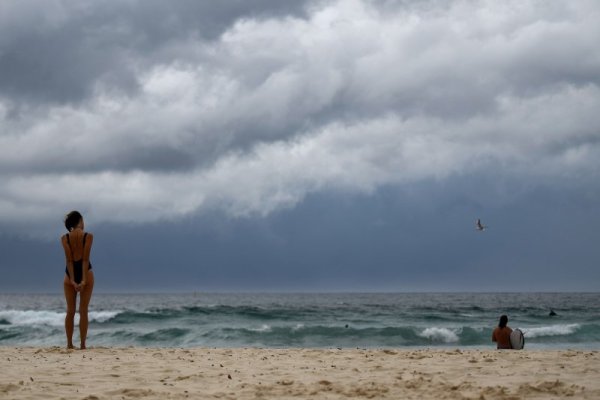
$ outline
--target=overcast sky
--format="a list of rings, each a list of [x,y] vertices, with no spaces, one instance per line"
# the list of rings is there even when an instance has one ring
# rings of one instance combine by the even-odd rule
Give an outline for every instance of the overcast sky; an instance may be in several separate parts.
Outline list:
[[[450,290],[600,290],[600,4],[596,1],[478,1],[376,0],[310,1],[252,0],[234,1],[86,0],[7,0],[0,2],[0,290],[60,290],[64,263],[59,241],[64,213],[78,208],[96,237],[92,257],[98,290],[373,290],[377,291]],[[490,227],[483,233],[474,230],[477,217]]]

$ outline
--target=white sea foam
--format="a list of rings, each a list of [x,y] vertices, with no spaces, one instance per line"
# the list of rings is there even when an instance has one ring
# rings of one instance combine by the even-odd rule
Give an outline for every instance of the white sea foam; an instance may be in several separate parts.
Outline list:
[[[113,318],[120,313],[122,312],[120,311],[90,311],[88,317],[90,321],[98,322],[102,323],[107,321]]]
[[[460,341],[457,335],[453,330],[447,328],[431,327],[426,329],[418,335],[436,342],[451,343]]]
[[[25,325],[40,325],[59,326],[64,325],[65,312],[44,311],[26,310],[2,310],[0,313],[0,320],[4,320],[8,322],[12,325],[20,326]]]
[[[49,311],[45,310],[41,311],[31,310],[2,310],[0,313],[0,320],[6,320],[10,325],[19,326],[33,326],[37,325],[56,326],[63,326],[66,312]],[[88,317],[90,322],[104,322],[116,316],[121,311],[90,311]],[[77,324],[79,320],[79,316],[78,312],[75,316],[75,323]]]
[[[257,328],[249,329],[249,330],[257,332],[266,332],[271,331],[271,326],[267,325],[268,324],[263,324],[261,327]]]
[[[526,338],[531,338],[547,336],[559,336],[568,335],[572,334],[580,328],[580,324],[561,324],[559,325],[555,325],[538,327],[526,328],[521,328]]]
[[[305,325],[301,323],[299,323],[295,325],[292,329],[293,333],[294,332],[301,330],[305,327]]]

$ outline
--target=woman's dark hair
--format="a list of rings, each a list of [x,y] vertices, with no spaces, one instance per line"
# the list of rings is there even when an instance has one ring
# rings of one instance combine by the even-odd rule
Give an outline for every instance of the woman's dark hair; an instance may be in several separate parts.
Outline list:
[[[71,211],[65,216],[65,220],[64,221],[67,231],[70,231],[77,226],[77,225],[81,220],[83,218],[81,214],[77,211]]]
[[[506,326],[508,322],[508,317],[506,315],[502,315],[500,318],[499,322],[498,327],[502,328],[506,327]]]

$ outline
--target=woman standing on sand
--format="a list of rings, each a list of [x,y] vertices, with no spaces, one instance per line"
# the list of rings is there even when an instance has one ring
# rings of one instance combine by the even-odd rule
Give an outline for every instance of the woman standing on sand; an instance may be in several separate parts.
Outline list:
[[[510,334],[512,333],[512,329],[507,326],[508,321],[508,317],[505,315],[501,315],[498,326],[493,332],[492,337],[492,341],[497,343],[497,349],[510,349],[512,348],[510,340]]]
[[[65,253],[66,263],[65,275],[63,285],[67,308],[65,320],[65,328],[67,339],[67,348],[74,348],[72,340],[74,328],[74,319],[76,308],[77,293],[81,294],[79,308],[80,320],[79,324],[81,349],[85,349],[88,324],[88,307],[92,294],[94,283],[94,276],[89,258],[93,240],[93,235],[84,231],[84,221],[82,215],[77,211],[71,211],[65,218],[65,226],[68,232],[61,237],[62,245]]]

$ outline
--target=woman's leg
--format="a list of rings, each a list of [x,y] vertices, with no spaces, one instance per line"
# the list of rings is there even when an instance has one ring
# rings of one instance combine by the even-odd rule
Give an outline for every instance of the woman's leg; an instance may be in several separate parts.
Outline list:
[[[91,298],[93,290],[94,282],[94,276],[91,270],[87,272],[86,284],[81,291],[80,296],[79,312],[80,316],[79,326],[80,334],[81,345],[81,349],[86,349],[86,341],[88,326],[88,308]]]
[[[71,349],[74,348],[72,340],[74,328],[74,318],[76,310],[76,299],[77,293],[75,289],[71,284],[69,278],[65,275],[63,284],[66,303],[65,329],[67,340],[67,348]]]

